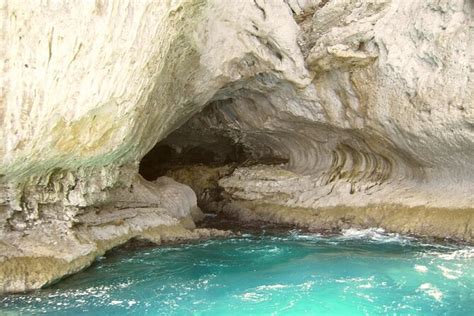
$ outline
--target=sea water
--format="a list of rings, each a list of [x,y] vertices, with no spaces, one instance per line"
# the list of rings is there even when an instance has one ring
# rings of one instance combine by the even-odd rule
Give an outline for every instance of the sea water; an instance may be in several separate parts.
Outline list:
[[[343,235],[327,237],[294,231],[278,235],[267,234],[251,235],[186,244],[129,250],[119,249],[98,260],[93,266],[48,288],[24,294],[0,297],[0,314],[103,315],[336,315],[474,315],[474,247],[427,243],[420,240],[385,233],[378,229],[361,230],[346,230]]]

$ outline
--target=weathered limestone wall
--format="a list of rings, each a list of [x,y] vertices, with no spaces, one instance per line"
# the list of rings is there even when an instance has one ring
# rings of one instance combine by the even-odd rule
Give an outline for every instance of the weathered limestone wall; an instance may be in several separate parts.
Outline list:
[[[176,185],[162,182],[148,184],[137,176],[137,162],[161,139],[180,152],[203,143],[219,145],[219,138],[240,145],[253,161],[289,161],[282,166],[242,166],[218,181],[232,203],[232,212],[286,221],[304,208],[310,214],[327,214],[311,220],[313,226],[372,225],[386,226],[392,230],[473,240],[474,171],[474,5],[472,1],[336,0],[284,0],[226,1],[221,0],[135,1],[10,1],[0,4],[2,27],[0,42],[1,83],[0,108],[0,281],[23,259],[24,267],[54,258],[62,262],[55,275],[40,277],[44,270],[25,282],[21,271],[4,283],[3,292],[34,288],[86,265],[99,253],[150,228],[144,219],[155,216],[156,203],[165,203],[167,217],[160,213],[153,227],[173,226],[196,209],[188,188],[180,185],[177,194],[165,195],[159,190]],[[94,216],[93,225],[116,217],[121,228],[109,232],[107,246],[95,246],[100,238],[88,231],[85,243],[81,226]],[[73,239],[67,259],[54,250],[55,241]],[[370,210],[343,214],[330,221],[325,209]],[[397,206],[406,222],[418,222],[417,227],[396,228]],[[134,227],[129,219],[129,211],[143,220]],[[368,220],[388,207],[382,219]],[[154,197],[143,198],[143,189]],[[422,218],[432,218],[426,226]],[[410,212],[422,208],[427,212]]]
[[[474,124],[474,60],[473,3],[468,1],[318,1],[299,5],[297,1],[290,1],[299,30],[297,40],[302,55],[279,55],[282,61],[288,58],[303,58],[311,81],[296,82],[273,71],[231,83],[217,93],[208,107],[167,138],[165,143],[184,153],[190,148],[215,143],[216,155],[225,148],[219,147],[218,138],[224,136],[243,146],[254,161],[270,160],[289,160],[285,165],[241,167],[219,181],[219,186],[233,205],[225,209],[243,220],[256,219],[290,223],[321,229],[338,229],[350,226],[379,226],[406,233],[474,240]],[[195,187],[196,181],[174,173],[178,180]],[[196,192],[204,191],[198,186]]]
[[[5,227],[0,234],[0,292],[15,292],[35,289],[50,283],[64,276],[78,271],[91,264],[97,257],[102,255],[108,250],[133,238],[144,239],[158,244],[162,242],[177,239],[193,239],[210,232],[195,230],[193,219],[199,219],[200,211],[196,204],[195,194],[190,188],[169,178],[163,177],[154,182],[147,182],[138,176],[132,181],[131,186],[116,189],[106,204],[84,207],[80,213],[69,213],[68,209],[54,208],[49,210],[47,214],[42,214],[34,221],[30,218],[19,218],[21,214],[14,217],[9,228]]]

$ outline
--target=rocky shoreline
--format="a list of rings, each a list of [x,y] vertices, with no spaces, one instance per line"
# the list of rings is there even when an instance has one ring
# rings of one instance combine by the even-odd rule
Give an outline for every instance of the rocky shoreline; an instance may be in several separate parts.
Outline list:
[[[221,236],[228,236],[230,232],[212,229],[196,228],[195,221],[202,219],[202,214],[196,203],[194,192],[187,186],[180,184],[169,178],[161,178],[154,182],[146,182],[139,176],[133,183],[133,190],[122,190],[99,209],[95,208],[82,211],[82,215],[75,217],[73,222],[60,221],[37,224],[22,231],[5,230],[0,233],[0,293],[21,292],[40,288],[58,280],[67,275],[75,273],[87,267],[98,257],[104,255],[107,251],[134,239],[140,239],[157,244],[193,240]]]

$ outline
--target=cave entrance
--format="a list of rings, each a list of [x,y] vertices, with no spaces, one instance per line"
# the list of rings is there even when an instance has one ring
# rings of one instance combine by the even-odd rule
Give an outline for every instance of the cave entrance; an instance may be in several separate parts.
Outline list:
[[[236,141],[237,137],[231,137],[226,125],[216,128],[207,120],[214,113],[213,106],[208,106],[205,110],[193,116],[190,120],[168,136],[156,144],[142,159],[139,166],[139,172],[147,181],[153,181],[162,176],[168,176],[179,182],[190,186],[196,194],[198,205],[203,211],[217,213],[224,202],[218,182],[220,178],[229,174],[239,165],[245,164],[249,157],[248,152],[240,142]]]
[[[146,180],[153,181],[162,176],[168,176],[181,183],[188,185],[195,191],[199,207],[207,212],[218,212],[224,198],[218,181],[233,172],[235,168],[257,164],[276,164],[287,163],[288,159],[280,158],[274,154],[261,134],[254,134],[248,129],[241,128],[246,125],[240,121],[236,105],[232,99],[213,101],[204,110],[190,118],[186,123],[159,142],[142,158],[139,167],[139,172]]]
[[[142,159],[139,166],[139,172],[146,180],[153,181],[161,176],[165,176],[170,170],[182,168],[192,165],[205,165],[214,167],[236,163],[242,163],[248,158],[242,145],[233,143],[232,140],[225,137],[217,137],[210,141],[204,138],[202,143],[198,143],[192,140],[197,136],[188,135],[187,139],[182,137],[180,129],[155,145]]]
[[[235,163],[242,163],[249,159],[251,150],[244,147],[240,141],[242,137],[241,131],[234,128],[230,128],[233,122],[228,120],[230,110],[233,105],[233,99],[226,99],[212,102],[205,107],[202,111],[194,115],[184,124],[155,145],[142,159],[139,166],[139,173],[147,180],[152,181],[157,179],[158,177],[166,175],[171,170],[190,165],[195,165],[220,166]]]

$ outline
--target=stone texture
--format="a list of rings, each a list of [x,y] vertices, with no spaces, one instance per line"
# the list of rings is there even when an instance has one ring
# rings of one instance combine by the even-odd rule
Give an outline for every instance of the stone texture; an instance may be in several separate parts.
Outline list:
[[[175,227],[180,219],[189,217],[195,205],[190,189],[165,180],[150,185],[137,177],[137,162],[159,141],[163,139],[178,152],[187,152],[187,148],[209,143],[219,152],[221,139],[242,147],[250,161],[288,161],[283,166],[242,166],[218,182],[229,198],[249,210],[257,210],[257,205],[267,205],[270,213],[277,207],[291,217],[296,208],[315,210],[344,208],[362,210],[398,206],[383,217],[401,216],[422,224],[429,217],[429,229],[405,229],[410,232],[472,240],[474,153],[474,5],[472,1],[336,0],[262,0],[229,2],[220,0],[126,1],[12,1],[0,3],[2,26],[0,51],[1,75],[0,114],[0,242],[2,258],[0,278],[3,292],[35,288],[86,265],[106,249],[158,227]],[[387,223],[391,230],[399,230],[391,219],[370,221],[362,219],[354,223],[361,226]],[[30,265],[38,272],[22,275]],[[413,208],[424,212],[404,211]]]
[[[473,97],[473,3],[468,1],[322,1],[300,3],[289,0],[298,29],[296,40],[300,49],[300,54],[292,54],[291,58],[304,60],[306,72],[293,67],[294,71],[304,75],[297,80],[284,76],[278,71],[260,72],[252,78],[233,82],[217,93],[208,107],[169,136],[164,143],[175,147],[176,151],[186,153],[187,149],[213,142],[217,156],[226,147],[217,141],[223,135],[244,147],[249,160],[288,160],[284,165],[241,167],[219,181],[219,185],[234,205],[243,205],[241,214],[267,204],[268,214],[259,208],[260,218],[271,220],[275,209],[281,209],[290,218],[294,216],[292,209],[318,210],[343,208],[361,220],[348,222],[358,226],[379,225],[388,229],[426,235],[472,240],[474,235],[472,215],[474,204],[473,164],[474,160]],[[398,225],[391,224],[391,218],[405,217]],[[182,177],[181,180],[194,187],[196,182]],[[262,60],[255,56],[253,64],[258,65]],[[373,214],[356,211],[366,208]],[[337,220],[345,216],[333,213]],[[338,225],[326,224],[330,230]],[[239,212],[239,207],[232,207],[233,212]],[[288,57],[281,53],[283,61]]]
[[[76,214],[70,222],[63,220],[49,220],[43,217],[36,223],[28,222],[28,227],[5,229],[0,234],[0,291],[7,292],[28,290],[40,287],[64,276],[78,271],[87,266],[106,251],[133,238],[141,238],[159,244],[163,241],[171,241],[178,238],[187,239],[195,239],[202,235],[199,231],[194,232],[193,215],[199,215],[200,211],[196,204],[196,197],[190,188],[176,182],[170,178],[161,178],[153,182],[147,182],[137,176],[130,187],[115,191],[116,195],[106,205],[90,207],[83,210],[81,214]]]

